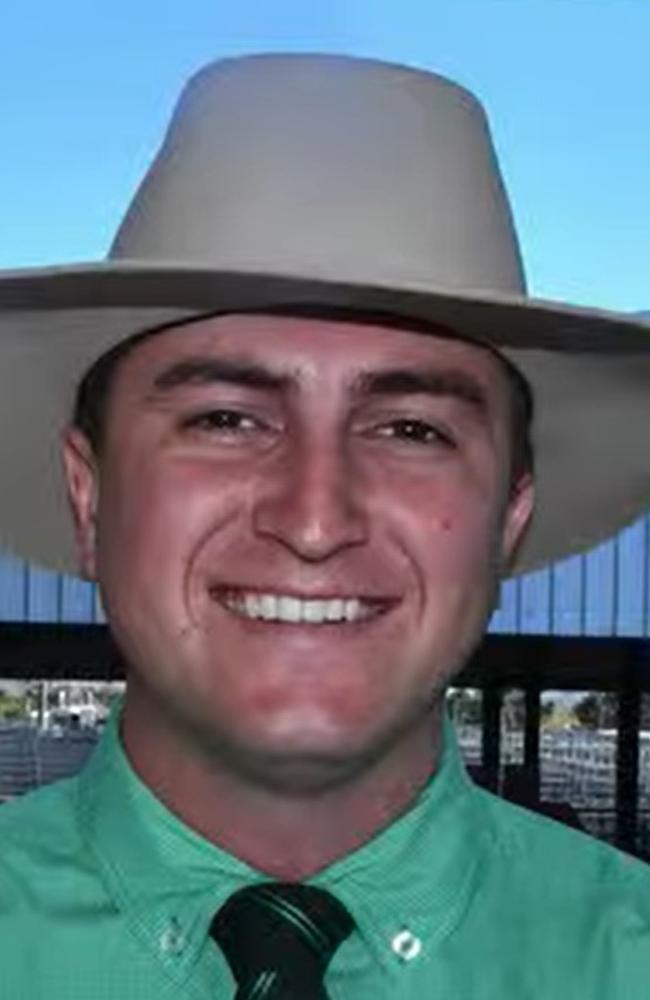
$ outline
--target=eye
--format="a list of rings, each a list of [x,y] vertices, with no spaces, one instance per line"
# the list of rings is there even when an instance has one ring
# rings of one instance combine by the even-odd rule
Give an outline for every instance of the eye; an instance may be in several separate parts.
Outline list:
[[[197,430],[210,432],[241,433],[256,429],[260,426],[259,422],[245,413],[236,410],[223,408],[219,409],[215,408],[187,416],[181,422],[181,429],[188,430]]]
[[[455,448],[456,444],[450,434],[440,428],[422,420],[409,418],[394,420],[377,428],[377,434],[381,437],[403,440],[411,443],[425,445],[434,445],[439,444],[451,448]]]

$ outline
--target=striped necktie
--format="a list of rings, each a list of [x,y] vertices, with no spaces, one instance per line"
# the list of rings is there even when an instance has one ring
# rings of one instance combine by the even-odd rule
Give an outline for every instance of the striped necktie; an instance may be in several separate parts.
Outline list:
[[[346,909],[332,894],[320,889],[296,883],[278,883],[261,884],[244,888],[231,896],[215,916],[210,932],[226,956],[238,986],[235,1000],[328,1000],[323,980],[327,966],[337,948],[353,929],[355,923]]]

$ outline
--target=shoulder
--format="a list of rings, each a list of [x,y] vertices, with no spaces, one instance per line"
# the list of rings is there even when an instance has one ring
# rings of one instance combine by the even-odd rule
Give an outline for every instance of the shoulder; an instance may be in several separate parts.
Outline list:
[[[599,912],[634,914],[650,936],[650,865],[618,850],[606,843],[578,830],[510,803],[478,787],[476,793],[482,805],[487,825],[492,835],[493,851],[515,886],[517,879],[528,894],[542,895],[552,909],[554,901],[563,912],[588,911],[594,907]]]
[[[475,890],[465,912],[464,933],[458,939],[482,949],[486,957],[498,956],[498,973],[504,985],[497,993],[530,997],[563,997],[567,1000],[647,1000],[650,971],[650,866],[582,832],[498,798],[478,787],[472,791],[474,834],[477,856]],[[480,987],[467,995],[480,995]]]
[[[5,845],[17,837],[21,839],[26,835],[30,840],[32,835],[36,837],[45,832],[43,828],[46,823],[49,830],[66,823],[74,809],[77,781],[75,777],[54,782],[3,803],[0,807],[0,841]]]
[[[77,821],[77,778],[58,781],[0,805],[0,911],[6,906],[9,898],[28,889],[35,879],[46,870],[63,872],[72,859],[78,860],[82,852],[82,844]]]

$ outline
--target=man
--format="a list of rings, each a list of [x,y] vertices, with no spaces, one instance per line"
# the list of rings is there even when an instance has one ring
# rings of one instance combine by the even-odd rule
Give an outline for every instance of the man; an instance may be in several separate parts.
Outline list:
[[[65,422],[63,457],[80,572],[99,582],[111,629],[128,666],[127,693],[83,774],[4,807],[0,816],[0,933],[4,998],[295,997],[420,997],[641,1000],[650,974],[650,872],[598,842],[494,798],[468,782],[444,708],[444,690],[480,640],[502,577],[594,543],[639,513],[650,501],[645,431],[650,413],[650,337],[639,321],[526,299],[510,215],[481,109],[468,93],[437,76],[369,61],[333,57],[271,56],[215,63],[189,83],[164,143],[103,264],[6,275],[0,281],[5,410],[0,448],[8,489],[1,508],[5,545],[61,569],[73,565],[64,518],[52,482],[55,440]],[[534,470],[539,499],[533,521]]]

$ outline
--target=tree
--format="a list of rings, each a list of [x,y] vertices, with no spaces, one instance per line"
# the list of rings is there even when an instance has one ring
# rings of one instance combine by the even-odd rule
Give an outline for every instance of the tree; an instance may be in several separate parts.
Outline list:
[[[581,699],[574,707],[574,714],[581,726],[585,728],[592,729],[598,728],[600,717],[600,707],[598,698],[596,694],[590,693]]]
[[[544,723],[549,721],[554,714],[556,706],[554,701],[551,699],[541,701],[541,722]]]
[[[27,707],[25,698],[9,695],[4,692],[0,692],[0,718],[7,720],[12,720],[26,717],[26,711]]]

